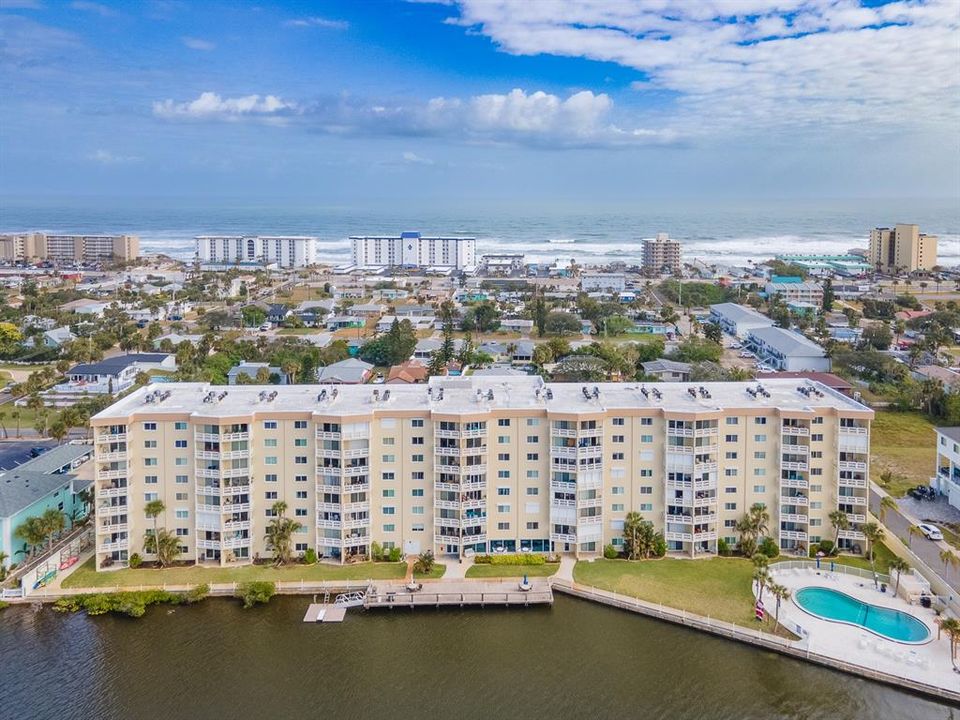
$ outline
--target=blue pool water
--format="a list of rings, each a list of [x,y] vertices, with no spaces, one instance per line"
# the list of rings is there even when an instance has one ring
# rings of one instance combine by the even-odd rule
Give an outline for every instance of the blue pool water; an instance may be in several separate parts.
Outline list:
[[[822,619],[860,626],[878,635],[895,641],[907,643],[917,643],[926,641],[930,636],[930,632],[926,625],[909,614],[897,610],[879,607],[858,600],[844,593],[827,588],[809,587],[798,590],[794,597],[798,605],[807,612]]]

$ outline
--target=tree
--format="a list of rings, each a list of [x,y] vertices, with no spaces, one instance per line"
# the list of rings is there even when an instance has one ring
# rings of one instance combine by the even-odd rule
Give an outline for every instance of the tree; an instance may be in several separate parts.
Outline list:
[[[945,570],[951,567],[956,570],[960,565],[960,557],[959,557],[949,549],[940,550],[939,558],[943,564]]]
[[[145,536],[144,543],[144,551],[152,553],[156,555],[158,564],[163,567],[175,561],[181,553],[181,548],[180,539],[174,534],[164,528],[160,528],[159,530]]]
[[[415,332],[411,323],[407,320],[399,321],[395,319],[388,332],[364,344],[360,350],[360,357],[364,360],[378,366],[388,367],[401,363],[408,359],[414,351],[417,341]],[[452,353],[452,339],[451,341],[451,355]]]
[[[861,345],[865,348],[869,347],[878,350],[883,351],[888,350],[893,340],[893,334],[890,328],[887,324],[874,324],[864,329],[861,338]]]
[[[910,525],[908,528],[908,547],[910,547],[912,543],[912,540],[914,537],[922,534],[922,532],[918,526],[914,525]]]
[[[31,551],[45,542],[46,538],[46,530],[40,518],[38,517],[28,517],[22,524],[18,526],[14,532],[15,536],[25,541]]]
[[[8,572],[8,568],[6,564],[7,560],[9,559],[9,555],[4,551],[0,551],[0,582],[5,580]]]
[[[960,620],[948,617],[942,617],[939,621],[939,630],[947,634],[950,644],[951,663],[955,670],[957,669],[956,662],[957,647],[960,646]]]
[[[706,339],[718,344],[722,344],[722,328],[717,324],[712,322],[703,324],[703,333]]]
[[[165,505],[162,500],[156,499],[146,503],[144,510],[146,517],[153,520],[153,537],[157,539],[159,530],[157,517],[165,511]],[[144,548],[145,552],[151,552],[146,548],[150,538],[149,534],[145,537]],[[163,565],[156,547],[154,551],[157,555],[158,564]]]
[[[880,502],[878,516],[881,523],[885,522],[886,513],[890,510],[897,510],[897,505],[895,500],[891,496],[887,495],[882,498]]]
[[[708,361],[718,363],[722,355],[723,349],[720,344],[709,339],[691,336],[682,341],[672,353],[670,353],[669,358],[677,361],[690,363]]]
[[[847,513],[841,510],[835,510],[830,513],[828,517],[835,530],[834,548],[838,548],[839,535],[842,530],[849,530],[850,522]]]
[[[549,309],[542,292],[537,291],[532,300],[531,315],[539,337],[543,337],[546,332],[546,321]]]
[[[241,315],[244,326],[249,327],[257,327],[261,325],[266,321],[267,315],[266,311],[261,307],[254,305],[247,305],[241,309]]]
[[[414,564],[413,571],[418,574],[426,575],[431,573],[435,564],[435,559],[434,554],[430,549],[420,553]]]
[[[889,570],[896,573],[895,595],[898,593],[901,576],[902,573],[910,571],[910,566],[907,561],[899,557],[894,557],[889,564]]]
[[[22,412],[19,408],[15,408],[15,409],[11,411],[11,417],[16,423],[16,437],[19,438],[21,437],[21,424]]]
[[[624,527],[625,552],[629,560],[647,559],[653,556],[659,556],[665,554],[665,541],[662,534],[656,530],[652,522],[644,519],[639,512],[629,512],[625,518]]]
[[[475,330],[481,333],[487,333],[495,331],[500,326],[501,314],[496,304],[491,301],[481,301],[466,311],[462,324],[462,328],[467,331]]]
[[[779,613],[781,605],[781,602],[788,600],[791,596],[791,592],[786,586],[771,582],[768,588],[770,592],[776,599],[775,622],[775,627],[779,625]]]
[[[759,538],[767,532],[770,519],[770,515],[763,503],[754,503],[741,520],[736,523],[736,530],[741,534],[740,545],[740,552],[747,556],[755,556]]]
[[[864,535],[866,540],[868,557],[873,575],[875,586],[879,585],[875,567],[875,553],[874,551],[876,543],[881,542],[884,537],[884,531],[882,527],[876,523],[872,522],[868,522],[861,526],[861,531]]]
[[[823,291],[822,308],[823,312],[828,312],[832,310],[835,296],[832,286],[832,280],[828,278],[825,281],[823,285]]]
[[[0,322],[0,355],[10,355],[16,352],[23,337],[17,326],[9,322]]]
[[[579,318],[573,314],[559,311],[552,311],[547,314],[544,324],[544,328],[547,333],[562,336],[580,333],[582,328],[581,322]]]
[[[52,550],[53,541],[55,536],[62,532],[66,526],[66,516],[64,512],[57,508],[51,507],[44,511],[40,517],[41,525],[44,532],[47,543],[47,548],[48,552]]]
[[[268,524],[265,537],[268,549],[273,551],[276,565],[279,566],[289,561],[291,556],[292,536],[303,528],[302,524],[291,518],[286,517],[287,504],[283,501],[277,501],[271,507],[272,520]]]
[[[599,321],[600,328],[598,329],[605,335],[621,335],[627,332],[634,327],[634,322],[626,316],[620,315],[614,315],[603,318]]]

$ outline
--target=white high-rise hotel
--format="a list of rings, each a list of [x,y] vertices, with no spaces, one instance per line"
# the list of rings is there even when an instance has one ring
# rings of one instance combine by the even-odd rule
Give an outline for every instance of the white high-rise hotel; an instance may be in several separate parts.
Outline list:
[[[158,524],[182,538],[185,559],[215,565],[247,562],[269,555],[264,538],[273,503],[281,499],[304,528],[295,535],[295,549],[334,558],[368,552],[372,541],[413,554],[430,548],[441,555],[494,549],[596,553],[607,543],[620,544],[625,514],[636,510],[664,531],[671,552],[691,556],[716,553],[719,538],[736,543],[735,524],[753,503],[764,503],[771,516],[769,533],[786,552],[835,535],[828,516],[837,508],[847,513],[851,527],[839,533],[842,546],[864,543],[860,525],[866,521],[871,410],[821,384],[800,380],[774,379],[758,383],[550,384],[535,377],[434,378],[427,386],[212,386],[200,383],[155,385],[139,389],[96,416],[91,422],[95,439],[97,568],[125,566],[153,524],[144,514],[145,503],[160,498],[167,507]]]
[[[273,264],[287,268],[308,267],[316,262],[316,237],[308,236],[199,236],[195,238],[197,259],[202,264],[221,265],[258,264],[262,265]]]
[[[472,237],[433,237],[423,236],[418,232],[404,232],[397,236],[351,236],[352,254],[352,261],[355,265],[372,266],[390,266],[454,268],[460,270],[476,266],[476,239]]]

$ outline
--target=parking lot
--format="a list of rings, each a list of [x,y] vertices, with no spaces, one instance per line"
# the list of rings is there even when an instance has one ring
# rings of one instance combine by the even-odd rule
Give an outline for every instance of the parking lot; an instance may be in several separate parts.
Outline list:
[[[37,447],[51,448],[57,445],[56,440],[30,441],[24,441],[6,442],[0,443],[0,471],[5,470],[9,470],[21,464],[27,460],[32,459],[30,453],[32,448]]]

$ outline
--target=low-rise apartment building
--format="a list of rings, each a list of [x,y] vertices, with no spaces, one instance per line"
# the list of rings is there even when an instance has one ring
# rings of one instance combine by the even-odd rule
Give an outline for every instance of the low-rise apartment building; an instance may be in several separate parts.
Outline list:
[[[167,506],[157,523],[182,538],[184,560],[224,566],[271,555],[264,539],[274,503],[282,500],[302,527],[293,537],[296,553],[312,548],[328,559],[368,553],[372,542],[414,554],[430,549],[443,556],[503,549],[598,554],[606,544],[620,545],[627,512],[638,511],[664,533],[671,553],[693,556],[716,553],[718,541],[737,542],[736,523],[753,503],[763,503],[771,514],[770,533],[784,551],[804,552],[810,543],[834,536],[828,515],[838,508],[848,513],[852,525],[839,536],[844,547],[864,542],[859,526],[866,521],[871,410],[817,383],[790,379],[756,383],[605,383],[585,385],[543,382],[539,377],[500,375],[493,377],[435,377],[420,385],[214,387],[201,383],[174,383],[142,387],[92,418],[96,465],[97,568],[125,566],[134,552],[143,554],[143,536],[154,524],[144,514],[144,504],[158,498]]]
[[[296,268],[310,266],[316,262],[316,250],[317,238],[312,236],[228,236],[209,235],[195,237],[197,261],[204,267],[274,265],[284,268]]]
[[[353,265],[381,267],[453,268],[458,270],[475,269],[477,264],[476,249],[476,239],[472,237],[446,237],[424,236],[417,232],[404,232],[397,236],[350,236]]]
[[[79,263],[106,260],[125,262],[136,260],[140,256],[138,236],[129,235],[49,234],[32,232],[0,236],[0,260],[13,262],[46,260],[58,262]]]

